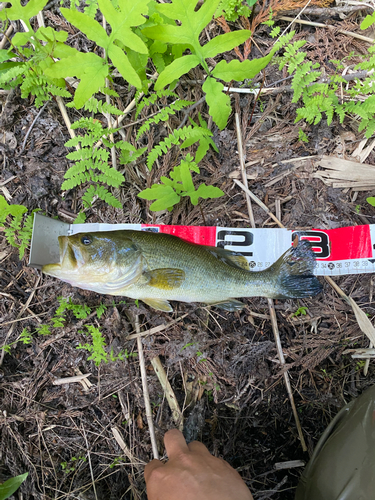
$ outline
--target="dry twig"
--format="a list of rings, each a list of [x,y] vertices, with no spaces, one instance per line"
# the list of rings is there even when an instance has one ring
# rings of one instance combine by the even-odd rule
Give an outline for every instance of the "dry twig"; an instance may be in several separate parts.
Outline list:
[[[137,345],[139,358],[139,362],[141,374],[144,399],[146,411],[146,416],[149,428],[150,433],[150,437],[153,451],[154,458],[159,460],[159,455],[157,445],[155,432],[152,415],[152,411],[150,402],[146,371],[144,355],[143,351],[142,340],[139,335],[137,338]],[[139,320],[138,315],[135,318],[135,324],[136,332],[140,334]]]

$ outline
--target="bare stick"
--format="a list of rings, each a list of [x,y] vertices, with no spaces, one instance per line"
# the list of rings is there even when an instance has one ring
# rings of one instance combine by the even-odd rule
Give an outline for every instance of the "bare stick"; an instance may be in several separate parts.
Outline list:
[[[248,189],[248,184],[247,179],[244,159],[243,154],[243,150],[242,137],[238,113],[235,113],[235,120],[237,136],[238,148],[242,178],[244,186]],[[255,228],[255,224],[252,207],[251,202],[249,195],[245,190],[248,210],[250,223],[252,228]]]
[[[52,384],[55,385],[62,385],[76,382],[80,382],[91,375],[91,373],[87,373],[89,374],[76,375],[76,376],[61,378],[53,380]]]
[[[39,117],[40,117],[48,103],[48,101],[47,101],[40,110],[37,115],[34,119],[27,132],[24,139],[20,153],[21,153],[24,151],[26,144],[27,141],[31,132]]]
[[[303,451],[307,451],[307,447],[304,438],[296,407],[295,404],[288,371],[285,371],[283,375],[288,394],[296,424],[299,437]],[[268,299],[268,303],[271,320],[272,327],[279,358],[282,365],[285,365],[285,360],[282,348],[277,322],[276,312],[274,307],[274,303],[272,299]]]
[[[183,429],[183,416],[175,395],[173,390],[168,380],[167,375],[161,362],[159,357],[157,356],[151,360],[151,363],[162,387],[170,408],[172,412],[172,417],[175,423],[177,428],[182,431]]]
[[[12,34],[13,30],[13,25],[10,25],[7,30],[0,43],[0,50],[4,49],[4,47],[6,43],[7,42],[10,35]]]
[[[82,425],[82,429],[86,445],[87,449],[87,456],[89,464],[90,471],[92,483],[93,491],[94,489],[95,499],[98,500],[95,484],[95,480],[92,467],[91,458],[88,442],[85,430],[83,424]]]
[[[275,221],[281,228],[285,228],[285,227],[260,199],[249,190],[246,186],[236,179],[233,179],[234,182],[254,201]]]
[[[146,371],[143,349],[141,336],[137,336],[137,344],[139,359],[143,390],[146,413],[149,429],[154,458],[159,460],[159,455],[157,445],[155,431],[152,416],[152,411],[150,403]],[[137,333],[140,334],[139,319],[137,314],[135,320],[135,328]]]
[[[177,323],[183,319],[187,316],[188,316],[188,312],[180,317],[168,323],[157,326],[145,331],[129,335],[126,339],[127,340],[136,339],[136,338],[150,335],[161,332],[162,331]]]

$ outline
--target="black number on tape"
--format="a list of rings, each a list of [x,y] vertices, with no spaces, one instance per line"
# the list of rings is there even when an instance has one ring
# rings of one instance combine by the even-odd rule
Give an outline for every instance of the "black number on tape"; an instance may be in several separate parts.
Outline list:
[[[246,256],[252,256],[254,252],[246,251],[245,249],[250,247],[253,243],[253,233],[247,231],[239,230],[220,230],[217,235],[217,247],[225,248],[226,247],[240,247],[232,250],[237,251]],[[238,241],[238,237],[242,237],[240,241]]]
[[[330,250],[329,239],[327,234],[321,231],[304,231],[302,236],[301,234],[301,239],[310,241],[312,247],[316,257],[322,259],[326,258],[330,256]],[[317,241],[315,240],[320,239]]]

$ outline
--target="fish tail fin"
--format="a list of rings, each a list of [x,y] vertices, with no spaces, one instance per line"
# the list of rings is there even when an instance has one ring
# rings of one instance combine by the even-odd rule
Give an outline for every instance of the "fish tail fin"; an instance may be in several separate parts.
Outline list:
[[[300,298],[313,296],[319,293],[323,288],[321,284],[313,273],[313,271],[316,265],[315,256],[308,241],[304,240],[298,242],[297,246],[289,248],[269,269],[276,273],[277,277],[276,295],[272,298]]]

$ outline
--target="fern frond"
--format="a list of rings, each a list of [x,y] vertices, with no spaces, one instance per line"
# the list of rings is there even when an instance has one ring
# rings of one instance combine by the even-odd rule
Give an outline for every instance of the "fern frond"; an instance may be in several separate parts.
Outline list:
[[[203,136],[205,137],[213,135],[211,131],[202,127],[188,125],[180,129],[174,130],[171,134],[152,149],[148,156],[147,161],[147,167],[151,170],[153,165],[157,158],[168,151],[172,146],[172,145],[176,145],[185,140],[193,137],[198,139]]]
[[[173,103],[169,106],[161,109],[161,111],[156,115],[147,120],[140,128],[137,133],[136,139],[138,140],[146,131],[150,129],[151,124],[157,124],[161,121],[168,121],[169,117],[173,115],[177,112],[193,104],[193,101],[178,100]]]
[[[108,164],[104,163],[96,162],[95,167],[105,175],[101,176],[99,175],[102,181],[113,187],[119,187],[125,180],[123,174],[118,171],[114,168],[109,166]]]
[[[103,102],[93,97],[91,97],[84,105],[84,109],[91,112],[96,113],[101,112],[99,113],[105,114],[107,113],[115,115],[121,115],[124,113],[116,107],[106,102]]]
[[[95,197],[97,197],[104,201],[111,206],[115,208],[122,208],[121,202],[111,193],[103,186],[95,186],[91,185],[82,197],[83,205],[87,208],[91,206],[93,202]]]
[[[74,176],[70,176],[68,179],[63,182],[61,186],[62,190],[69,190],[82,184],[86,182],[87,180],[87,174],[83,173],[84,172],[79,172],[78,174]]]
[[[295,103],[299,100],[304,90],[305,89],[319,78],[322,72],[315,71],[311,71],[312,63],[311,61],[307,61],[303,64],[299,63],[292,81],[292,87],[294,91],[292,102]]]
[[[9,85],[12,80],[17,78],[18,77],[23,74],[28,65],[24,64],[19,64],[21,65],[16,65],[3,72],[0,76],[0,85],[3,89],[6,84],[8,84]]]
[[[105,162],[108,161],[110,154],[106,149],[102,148],[96,148],[91,151],[92,157],[95,160],[100,160]]]
[[[119,94],[113,89],[109,87],[102,87],[98,90],[105,95],[108,95],[114,97],[119,97]]]
[[[171,91],[167,90],[160,90],[153,94],[152,94],[148,97],[143,96],[143,98],[141,102],[137,104],[136,111],[136,115],[135,117],[136,119],[144,108],[144,107],[149,106],[157,101],[157,99],[164,97],[172,97],[177,99],[178,95],[175,93]]]
[[[91,117],[84,117],[74,122],[71,126],[71,128],[75,130],[80,128],[89,130],[90,131],[97,134],[99,133],[100,134],[103,129],[103,128],[100,122]]]

